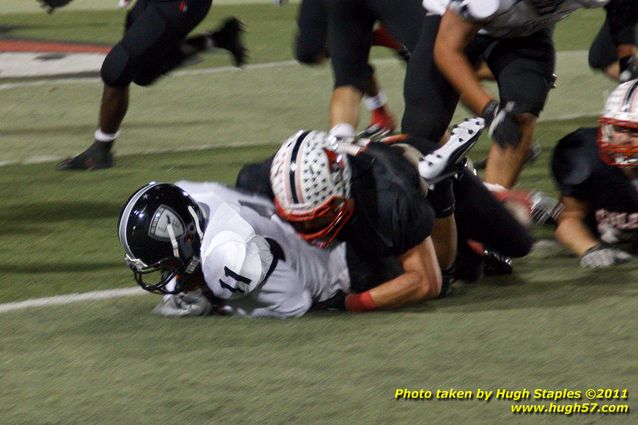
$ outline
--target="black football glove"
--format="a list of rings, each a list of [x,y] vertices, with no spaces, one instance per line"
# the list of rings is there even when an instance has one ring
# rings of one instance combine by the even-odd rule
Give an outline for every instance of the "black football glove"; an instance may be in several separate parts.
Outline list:
[[[631,55],[619,59],[620,74],[619,75],[619,82],[621,83],[638,78],[638,61],[636,57]]]
[[[489,127],[489,137],[496,142],[499,146],[503,148],[507,146],[516,146],[521,142],[522,134],[520,124],[515,121],[515,103],[510,101],[502,105],[493,100],[486,106],[480,116],[485,119],[485,125]]]
[[[580,263],[581,267],[590,268],[602,268],[631,261],[632,256],[625,251],[600,243],[588,249],[580,258]]]
[[[46,9],[47,13],[52,13],[56,8],[60,8],[65,6],[71,2],[73,0],[38,0],[42,7]]]
[[[347,294],[341,290],[338,290],[333,297],[323,301],[313,303],[310,311],[346,311],[346,306],[345,301]]]

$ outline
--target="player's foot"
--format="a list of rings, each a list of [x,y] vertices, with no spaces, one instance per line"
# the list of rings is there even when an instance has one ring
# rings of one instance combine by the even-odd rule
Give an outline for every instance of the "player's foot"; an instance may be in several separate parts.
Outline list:
[[[425,180],[429,184],[433,184],[456,173],[457,171],[457,165],[478,140],[485,125],[484,119],[478,117],[467,119],[453,128],[452,133],[448,141],[441,147],[424,157],[419,163],[419,173]]]
[[[104,149],[97,144],[102,142],[95,142],[87,150],[74,157],[65,159],[57,164],[56,169],[60,171],[75,170],[93,170],[109,168],[113,167],[113,157],[112,153]]]
[[[244,32],[244,24],[238,19],[233,17],[224,21],[220,28],[211,32],[210,36],[213,42],[214,47],[224,49],[229,51],[233,57],[234,66],[241,67],[245,64],[247,50],[244,46],[241,39],[241,33]]]
[[[358,134],[358,138],[365,138],[374,140],[378,140],[391,134],[394,132],[396,125],[393,116],[384,107],[380,107],[371,111],[371,122],[369,126]]]

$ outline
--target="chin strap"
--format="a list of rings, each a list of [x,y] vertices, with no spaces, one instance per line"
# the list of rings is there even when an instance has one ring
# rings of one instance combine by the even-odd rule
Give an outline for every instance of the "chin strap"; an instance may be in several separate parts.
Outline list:
[[[170,223],[170,218],[169,221],[167,225],[167,232],[168,232],[173,250],[173,255],[178,258],[180,258],[177,239],[176,238],[172,225],[172,223]]]
[[[200,225],[198,217],[195,211],[192,206],[188,205],[188,210],[194,220],[197,232],[201,241],[203,238],[203,233],[200,227]]]

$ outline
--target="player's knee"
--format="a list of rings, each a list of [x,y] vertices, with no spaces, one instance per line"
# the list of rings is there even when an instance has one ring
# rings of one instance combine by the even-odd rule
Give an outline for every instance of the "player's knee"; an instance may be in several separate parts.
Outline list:
[[[326,58],[326,54],[325,49],[313,49],[305,48],[297,44],[295,48],[295,59],[299,62],[306,65],[318,65],[322,63]]]
[[[101,78],[106,85],[113,87],[124,87],[130,84],[133,78],[133,69],[132,60],[128,52],[119,42],[118,44],[113,47],[106,57],[101,68]]]
[[[145,69],[136,73],[133,78],[133,82],[137,85],[142,87],[146,87],[151,85],[159,78],[160,74],[149,69]]]

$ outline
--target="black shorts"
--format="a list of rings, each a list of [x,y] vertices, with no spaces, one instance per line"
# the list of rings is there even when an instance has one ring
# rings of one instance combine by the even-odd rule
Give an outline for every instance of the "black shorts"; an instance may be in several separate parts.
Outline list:
[[[588,58],[589,66],[594,69],[603,70],[618,60],[617,49],[611,34],[608,20],[606,19],[599,31],[596,37],[590,46]]]
[[[205,18],[212,4],[212,0],[138,0],[127,16],[124,35],[119,44],[126,50],[132,68],[131,75],[144,74],[148,80],[153,80],[167,71],[164,61],[174,55],[180,44],[193,29]]]
[[[300,6],[297,19],[298,31],[295,43],[295,57],[300,63],[312,64],[316,63],[327,55],[327,28],[328,26],[325,0],[303,0]]]
[[[369,75],[368,58],[372,40],[372,33],[375,22],[379,21],[384,25],[394,38],[411,50],[416,45],[422,18],[425,13],[420,0],[325,0],[326,4],[328,20],[328,47],[332,63],[335,83],[335,87],[348,86],[353,86],[363,92],[366,86]]]
[[[497,39],[478,34],[468,45],[465,52],[471,62],[485,61],[498,81],[500,101],[515,101],[521,112],[527,112],[538,115],[543,108],[553,80],[552,76],[555,64],[555,53],[551,33],[553,29],[549,28],[535,33],[526,37]],[[411,135],[437,141],[441,139],[450,124],[460,96],[440,72],[434,62],[433,51],[440,21],[440,16],[429,16],[424,19],[418,44],[408,63],[404,88],[404,94],[406,106],[402,122],[402,131]]]

